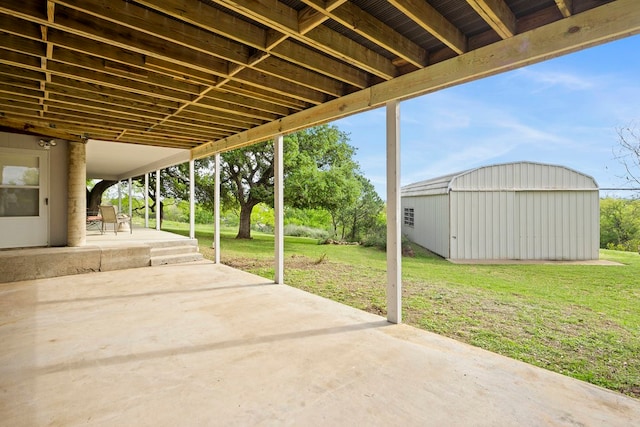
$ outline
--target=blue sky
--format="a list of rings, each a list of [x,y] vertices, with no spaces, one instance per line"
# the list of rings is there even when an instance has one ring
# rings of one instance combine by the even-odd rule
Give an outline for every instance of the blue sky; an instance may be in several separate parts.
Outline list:
[[[485,79],[447,89],[401,103],[401,157],[402,185],[480,166],[515,161],[531,161],[564,165],[594,177],[601,188],[625,186],[622,167],[614,158],[613,150],[618,147],[617,129],[635,121],[640,128],[640,36],[634,36]],[[385,156],[385,112],[384,108],[341,119],[332,123],[349,134],[351,144],[357,148],[356,159],[382,198],[386,199]],[[618,196],[631,196],[628,191]]]

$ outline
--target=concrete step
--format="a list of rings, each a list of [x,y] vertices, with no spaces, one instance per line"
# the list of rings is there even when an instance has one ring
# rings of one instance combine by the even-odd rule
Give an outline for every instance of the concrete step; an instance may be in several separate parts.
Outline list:
[[[187,245],[171,246],[155,247],[151,247],[150,254],[152,258],[154,257],[171,255],[180,254],[187,254],[194,253],[198,252],[198,247],[193,245]]]
[[[155,256],[151,256],[151,266],[155,266],[171,264],[187,263],[188,262],[200,261],[204,259],[201,253],[195,252],[193,253],[189,253]]]
[[[177,240],[167,240],[149,241],[145,243],[153,249],[158,248],[170,247],[179,246],[184,246],[188,245],[197,247],[198,243],[197,244],[197,239],[181,239]]]

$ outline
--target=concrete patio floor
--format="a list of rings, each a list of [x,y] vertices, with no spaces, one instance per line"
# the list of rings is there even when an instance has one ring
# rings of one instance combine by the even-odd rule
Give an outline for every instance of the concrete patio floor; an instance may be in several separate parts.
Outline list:
[[[382,318],[282,285],[273,285],[263,278],[209,262],[113,271],[0,284],[0,424],[9,426],[82,425],[127,426],[287,425],[518,426],[562,425],[573,426],[632,426],[640,421],[640,401],[405,325],[390,325]]]

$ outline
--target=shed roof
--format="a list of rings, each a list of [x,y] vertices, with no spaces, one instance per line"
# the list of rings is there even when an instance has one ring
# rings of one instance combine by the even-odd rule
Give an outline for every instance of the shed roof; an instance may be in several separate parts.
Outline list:
[[[575,190],[598,190],[598,186],[594,178],[565,166],[525,161],[484,166],[455,173],[403,186],[401,192],[402,197],[408,197],[443,194],[453,191],[526,191]]]
[[[203,157],[384,105],[388,101],[405,99],[508,70],[640,32],[640,11],[635,0],[373,0],[232,0],[3,0],[0,4],[0,130],[17,131],[70,140],[92,139],[187,149],[193,158]]]

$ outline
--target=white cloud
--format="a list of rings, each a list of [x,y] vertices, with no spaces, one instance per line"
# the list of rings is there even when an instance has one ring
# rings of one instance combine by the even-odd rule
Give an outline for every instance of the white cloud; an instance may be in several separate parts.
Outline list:
[[[575,73],[547,70],[541,71],[531,68],[522,68],[515,72],[515,77],[522,77],[538,85],[533,91],[545,90],[559,86],[568,90],[577,91],[589,90],[597,86],[597,79],[591,78]]]

